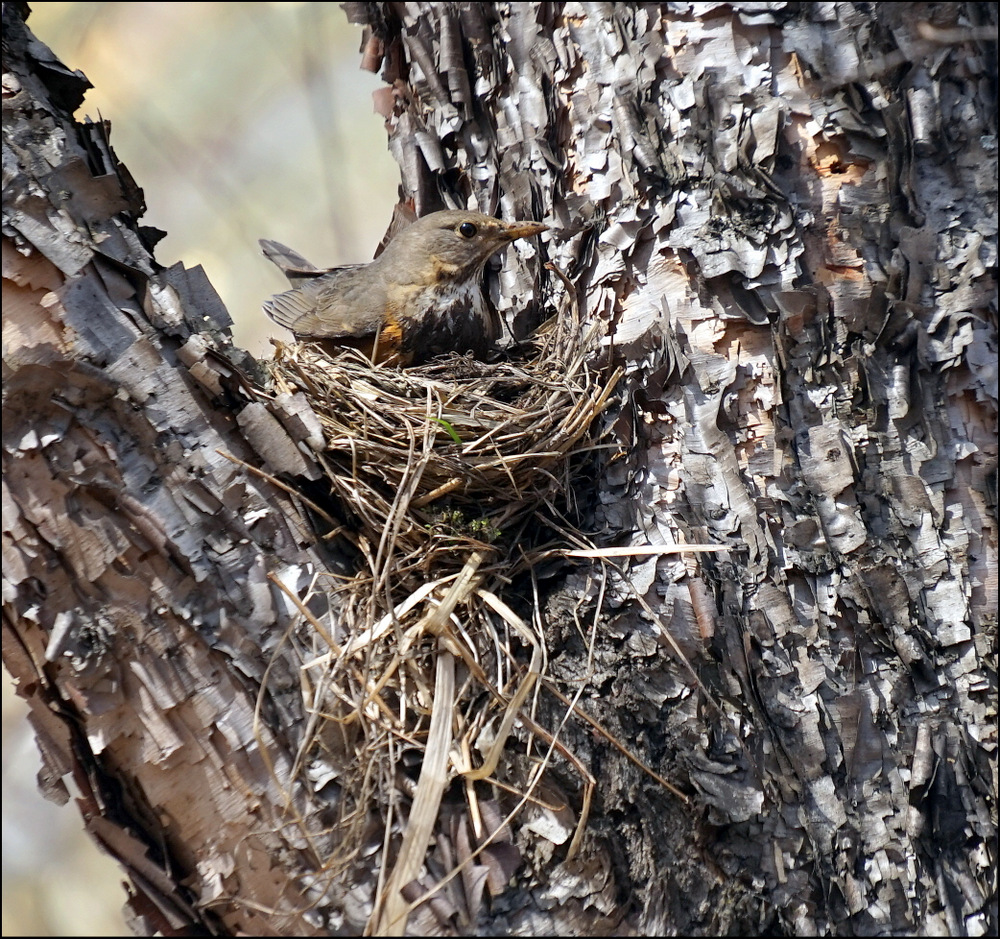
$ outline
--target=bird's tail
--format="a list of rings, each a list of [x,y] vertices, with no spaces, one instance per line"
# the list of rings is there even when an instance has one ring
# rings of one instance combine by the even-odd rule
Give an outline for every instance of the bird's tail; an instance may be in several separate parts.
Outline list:
[[[264,255],[276,265],[285,275],[293,286],[306,279],[312,279],[326,271],[318,268],[293,250],[278,242],[260,238],[259,243]]]

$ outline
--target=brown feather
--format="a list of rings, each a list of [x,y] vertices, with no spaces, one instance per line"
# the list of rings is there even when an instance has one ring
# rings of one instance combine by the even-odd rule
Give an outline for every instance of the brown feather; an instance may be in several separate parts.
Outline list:
[[[483,357],[499,337],[497,318],[483,295],[481,279],[486,260],[513,240],[542,232],[547,227],[537,222],[508,223],[476,212],[446,211],[430,214],[400,231],[378,258],[368,264],[320,270],[297,253],[274,241],[261,240],[263,252],[287,275],[294,288],[272,298],[263,305],[267,315],[302,339],[351,340],[371,340],[381,360],[397,354],[401,362],[419,362],[446,351],[467,351]]]

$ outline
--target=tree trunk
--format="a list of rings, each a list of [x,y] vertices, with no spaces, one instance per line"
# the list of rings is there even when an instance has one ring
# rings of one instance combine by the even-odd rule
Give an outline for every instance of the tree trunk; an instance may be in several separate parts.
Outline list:
[[[539,800],[512,824],[520,866],[485,907],[465,883],[468,924],[451,914],[410,918],[411,931],[561,934],[996,934],[996,4],[346,4],[348,16],[366,26],[366,61],[390,83],[379,102],[402,173],[402,196],[420,213],[468,204],[510,219],[541,218],[555,229],[542,251],[492,284],[498,306],[520,336],[563,300],[564,284],[539,259],[567,273],[585,324],[601,324],[603,362],[625,370],[608,453],[590,490],[576,492],[605,544],[636,546],[635,558],[582,560],[551,570],[534,608],[548,642],[548,677],[615,738],[572,714],[559,734],[566,751]],[[340,871],[329,860],[349,853],[316,786],[294,769],[309,723],[299,665],[310,653],[297,598],[309,591],[311,622],[339,614],[329,552],[315,540],[302,496],[276,479],[320,480],[312,412],[303,394],[264,401],[253,394],[256,364],[230,346],[226,313],[200,271],[156,266],[140,194],[108,146],[106,126],[71,122],[85,85],[24,30],[22,4],[4,4],[4,661],[32,706],[49,796],[68,798],[62,777],[71,772],[89,832],[127,868],[138,931],[306,934],[385,928],[373,903],[392,867],[378,835]],[[598,783],[580,846],[557,832],[566,814],[584,815],[587,773]],[[530,720],[551,730],[566,717],[566,705],[542,692]],[[717,553],[655,553],[682,544],[715,544]]]

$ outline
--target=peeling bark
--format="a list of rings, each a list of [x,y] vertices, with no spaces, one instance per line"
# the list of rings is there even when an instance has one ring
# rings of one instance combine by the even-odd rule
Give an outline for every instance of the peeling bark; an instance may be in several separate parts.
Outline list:
[[[600,783],[582,852],[571,861],[544,814],[517,838],[523,865],[472,927],[482,933],[996,934],[996,6],[992,4],[345,4],[353,21],[366,24],[365,58],[389,83],[379,101],[402,173],[402,195],[420,212],[465,205],[562,227],[542,249],[573,280],[584,320],[604,325],[606,358],[626,368],[624,403],[612,427],[620,450],[601,464],[592,499],[593,525],[615,544],[719,543],[728,553],[562,569],[542,600],[552,671],[641,760],[694,796],[687,807],[582,722],[569,721],[562,739]],[[306,442],[314,432],[305,400],[255,401],[240,374],[256,365],[230,346],[227,315],[199,269],[159,268],[141,218],[141,194],[108,147],[106,127],[71,121],[85,86],[23,28],[23,4],[4,4],[4,660],[28,699],[45,760],[42,788],[65,801],[71,773],[89,830],[129,871],[136,930],[272,933],[357,932],[367,921],[379,855],[357,856],[341,877],[326,876],[323,864],[342,850],[311,787],[290,773],[306,723],[298,670],[304,635],[273,574],[294,592],[335,561],[317,547],[301,503],[242,464],[285,477],[317,478]],[[521,334],[565,297],[540,266],[511,264],[492,287],[500,310]],[[548,801],[579,810],[579,778],[567,765]],[[544,694],[535,718],[552,727],[563,715]],[[590,657],[578,625],[597,613],[596,645]],[[316,614],[336,613],[335,598],[318,591]],[[424,918],[411,928],[452,929]]]
[[[616,428],[628,456],[605,467],[596,522],[614,543],[727,542],[734,551],[693,563],[650,558],[613,575],[596,569],[570,576],[548,610],[554,620],[604,577],[610,590],[592,675],[569,626],[555,663],[567,679],[587,679],[592,711],[666,776],[691,782],[702,809],[690,818],[629,765],[579,735],[572,742],[603,781],[587,862],[570,892],[580,907],[558,926],[578,934],[594,927],[608,877],[620,899],[610,908],[640,934],[759,929],[766,923],[794,933],[995,932],[996,669],[996,6],[977,4],[436,4],[348,5],[349,16],[367,25],[396,96],[387,120],[405,191],[420,207],[474,198],[484,208],[562,222],[567,238],[546,242],[549,258],[573,276],[586,318],[606,323],[608,355],[628,368],[629,394]],[[666,651],[668,632],[692,660],[714,704]]]
[[[319,820],[295,817],[301,796],[289,773],[304,720],[296,664],[282,643],[293,613],[266,575],[278,556],[287,570],[324,568],[290,499],[222,454],[283,472],[281,452],[304,459],[278,421],[251,434],[234,417],[243,392],[231,359],[252,370],[256,364],[229,344],[229,317],[201,270],[162,269],[150,255],[148,234],[135,225],[143,210],[140,194],[108,146],[106,126],[71,122],[87,80],[67,70],[23,27],[20,4],[4,4],[3,404],[3,659],[29,703],[44,762],[39,781],[46,795],[64,803],[70,796],[63,777],[71,774],[87,829],[125,867],[134,888],[129,912],[137,931],[313,934],[317,927],[304,916],[301,874],[322,867],[308,839],[323,828]]]

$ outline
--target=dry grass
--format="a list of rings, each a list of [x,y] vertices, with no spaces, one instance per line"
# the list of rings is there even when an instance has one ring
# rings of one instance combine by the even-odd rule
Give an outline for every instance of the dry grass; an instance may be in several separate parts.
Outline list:
[[[529,696],[544,673],[546,654],[540,623],[524,621],[501,596],[513,577],[570,550],[592,547],[571,522],[582,452],[599,444],[591,433],[620,376],[592,371],[594,342],[569,319],[540,338],[525,361],[485,364],[459,355],[421,368],[375,367],[352,351],[331,357],[313,344],[281,345],[270,367],[273,393],[305,391],[323,426],[327,448],[316,454],[347,523],[337,533],[351,541],[362,559],[355,574],[335,581],[342,603],[335,624],[319,623],[296,597],[314,641],[302,670],[311,714],[307,746],[300,752],[299,773],[340,785],[340,818],[322,855],[332,876],[349,867],[358,851],[371,849],[371,818],[382,820],[376,844],[385,853],[369,932],[397,934],[419,917],[474,919],[482,890],[501,893],[517,863],[511,842],[522,807],[564,818],[569,807],[539,796],[539,785],[554,751],[574,763],[554,735],[531,720]],[[464,809],[443,822],[442,798],[464,793]],[[573,847],[582,829],[592,781],[577,763],[586,790]]]
[[[324,427],[328,450],[318,455],[337,498],[353,517],[357,546],[372,554],[372,574],[385,567],[381,559],[391,552],[395,590],[417,587],[429,577],[460,570],[470,550],[508,562],[511,545],[524,544],[525,530],[537,523],[559,530],[565,505],[574,497],[569,456],[589,444],[588,432],[607,401],[617,375],[606,381],[592,374],[582,356],[570,364],[543,353],[522,364],[485,364],[460,355],[428,367],[405,370],[371,366],[359,353],[347,352],[333,359],[314,345],[281,346],[271,369],[277,391],[304,389]]]

